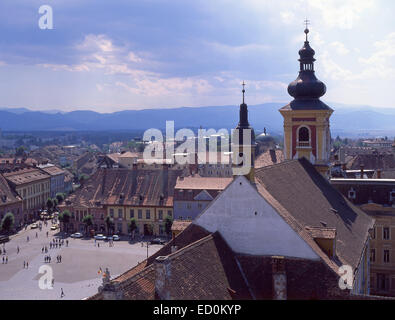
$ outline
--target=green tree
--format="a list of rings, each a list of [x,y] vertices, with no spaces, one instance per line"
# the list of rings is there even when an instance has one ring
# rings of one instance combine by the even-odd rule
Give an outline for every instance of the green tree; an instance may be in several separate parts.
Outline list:
[[[112,217],[108,216],[107,216],[105,220],[105,221],[107,228],[107,234],[111,233],[110,232],[110,230],[113,230],[114,226],[114,221]]]
[[[53,199],[49,198],[48,197],[46,204],[47,207],[49,212],[53,209],[51,208],[54,208],[54,203]]]
[[[89,231],[89,227],[93,225],[93,216],[91,215],[88,215],[84,216],[82,221],[85,225],[85,229],[87,233]]]
[[[62,203],[62,202],[65,198],[65,194],[63,193],[57,193],[56,195],[56,199],[57,199],[59,204]]]
[[[9,213],[6,213],[1,222],[1,230],[8,233],[9,232],[10,232],[14,224],[15,219],[13,214],[11,212],[7,212]]]
[[[25,154],[25,147],[23,146],[19,146],[16,150],[15,155],[18,156],[24,156]],[[22,142],[23,144],[23,141]]]
[[[172,234],[171,233],[171,228],[173,223],[173,219],[168,214],[165,218],[164,225],[165,229],[165,233],[168,235]]]
[[[71,218],[71,214],[69,210],[64,210],[66,211],[61,212],[58,217],[59,221],[63,223],[64,227],[65,230],[68,231],[68,223],[69,223]]]
[[[136,218],[135,220],[135,218],[131,218],[128,226],[130,232],[132,237],[134,238],[134,232],[137,228]]]

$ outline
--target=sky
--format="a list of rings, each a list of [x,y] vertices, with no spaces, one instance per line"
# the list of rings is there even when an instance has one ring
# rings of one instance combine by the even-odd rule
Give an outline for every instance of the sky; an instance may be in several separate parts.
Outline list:
[[[395,107],[393,95],[395,75],[395,1],[391,0],[182,0],[18,0],[0,0],[0,107],[24,107],[36,110],[93,110],[99,112],[111,112],[128,109],[167,108],[186,106],[238,105],[241,101],[241,82],[246,81],[246,103],[253,104],[272,102],[288,102],[292,99],[287,93],[287,85],[297,77],[299,67],[298,52],[304,41],[304,19],[309,18],[309,40],[316,53],[316,76],[327,85],[327,93],[321,100],[347,104]],[[53,29],[41,29],[39,8],[43,5],[50,5],[53,15]]]

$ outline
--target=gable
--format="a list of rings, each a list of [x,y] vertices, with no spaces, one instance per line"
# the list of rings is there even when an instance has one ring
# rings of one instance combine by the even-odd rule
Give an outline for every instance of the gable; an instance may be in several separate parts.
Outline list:
[[[194,200],[207,201],[212,201],[213,199],[213,198],[206,190],[202,190],[199,194],[194,197]]]
[[[309,259],[319,259],[318,255],[311,248],[284,220],[276,211],[256,190],[243,175],[234,179],[232,183],[210,204],[204,212],[197,217],[193,223],[202,227],[210,232],[214,232],[218,231],[230,246],[234,252],[241,254],[258,255],[276,255]]]

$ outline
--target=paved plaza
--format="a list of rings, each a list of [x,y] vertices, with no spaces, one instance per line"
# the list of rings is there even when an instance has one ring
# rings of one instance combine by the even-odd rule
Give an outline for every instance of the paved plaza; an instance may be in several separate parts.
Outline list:
[[[29,229],[20,231],[17,235],[11,237],[10,241],[5,244],[6,255],[0,255],[0,300],[9,299],[48,300],[60,299],[65,300],[82,299],[97,293],[98,288],[102,283],[102,275],[98,273],[99,269],[109,269],[112,278],[124,272],[145,259],[147,255],[147,248],[141,246],[140,242],[131,244],[127,241],[121,241],[113,242],[114,246],[110,247],[108,242],[98,241],[100,247],[95,246],[95,239],[80,239],[66,238],[70,241],[67,248],[66,243],[60,248],[50,249],[49,243],[55,237],[59,236],[58,230],[54,231],[50,230],[51,223],[49,222],[47,227],[43,226],[42,231],[38,229]],[[53,289],[39,289],[39,279],[45,275],[39,272],[39,268],[43,265],[51,266],[53,271],[54,285]],[[154,253],[162,247],[161,245],[149,245],[149,255]],[[51,256],[51,263],[44,263],[45,254]],[[57,263],[56,256],[62,255],[62,263]],[[43,246],[48,246],[48,253],[41,252]],[[8,256],[8,263],[3,265],[2,258]],[[27,269],[23,267],[24,261],[28,261],[29,265]],[[61,291],[62,287],[65,295],[61,299]],[[20,252],[16,253],[19,245]],[[45,236],[48,230],[49,236]],[[30,241],[26,241],[29,235]],[[36,231],[39,236],[36,238]],[[0,246],[3,251],[3,245]]]

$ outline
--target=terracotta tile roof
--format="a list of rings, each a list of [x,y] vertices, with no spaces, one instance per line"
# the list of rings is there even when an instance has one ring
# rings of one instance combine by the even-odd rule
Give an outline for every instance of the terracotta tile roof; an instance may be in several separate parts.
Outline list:
[[[224,190],[234,178],[220,177],[202,177],[198,175],[193,176],[189,176],[181,178],[179,177],[176,184],[175,188],[178,189],[191,190],[195,189],[204,190]]]
[[[65,173],[65,171],[55,166],[43,166],[45,167],[40,167],[41,169],[52,176],[60,175]]]
[[[233,252],[218,232],[215,232],[181,249],[167,257],[170,266],[171,274],[168,279],[168,289],[171,299],[178,300],[210,300],[251,299],[246,285],[243,279],[234,256]]]
[[[51,176],[44,172],[39,169],[31,168],[25,168],[23,169],[18,170],[11,172],[5,173],[3,174],[6,179],[16,185],[21,185],[27,183],[34,182],[32,181],[37,181],[48,178]]]
[[[141,154],[137,153],[133,153],[129,151],[127,151],[127,152],[119,154],[118,153],[118,158],[132,158],[130,157],[140,158],[141,156]]]
[[[96,206],[97,201],[102,204],[113,205],[115,204],[137,206],[173,206],[173,201],[174,187],[177,177],[182,174],[182,170],[132,170],[121,168],[108,169],[100,168],[88,179],[80,189],[66,199],[67,205],[76,205],[89,207]]]
[[[255,174],[257,183],[281,205],[297,222],[302,227],[304,232],[307,233],[304,229],[306,226],[335,228],[337,232],[336,241],[336,249],[337,255],[341,262],[348,264],[355,268],[358,266],[364,246],[368,236],[368,230],[373,227],[374,220],[361,210],[353,205],[346,199],[334,188],[330,184],[322,175],[317,172],[313,165],[305,158],[298,160],[287,161],[280,164],[262,168],[256,170]]]
[[[364,169],[375,169],[390,170],[395,169],[395,155],[391,153],[374,152],[367,154],[359,154],[352,158],[347,164],[347,169],[360,169],[360,165],[364,165]]]
[[[171,231],[182,231],[192,223],[192,221],[178,220],[174,220],[171,229]]]
[[[282,150],[278,150],[270,149],[272,150],[268,150],[260,155],[255,159],[254,168],[259,168],[272,165],[278,163],[283,162],[284,160],[284,155]]]
[[[12,190],[4,177],[0,173],[0,206],[6,205],[20,201],[21,201],[21,198]]]

